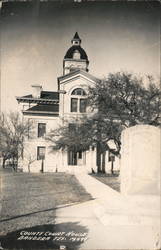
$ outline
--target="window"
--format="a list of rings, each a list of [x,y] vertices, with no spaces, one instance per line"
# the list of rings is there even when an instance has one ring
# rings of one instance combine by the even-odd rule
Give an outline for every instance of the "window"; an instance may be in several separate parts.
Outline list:
[[[85,99],[80,99],[80,113],[85,113],[86,112],[86,108],[87,104],[86,106],[87,100]]]
[[[78,159],[82,159],[82,151],[79,151],[78,154]]]
[[[86,112],[86,108],[87,104],[86,94],[84,90],[80,88],[77,88],[73,90],[71,94],[73,96],[77,96],[73,98],[72,96],[71,100],[71,112],[75,112],[84,113]]]
[[[111,161],[115,161],[115,155],[113,153],[109,152],[108,159],[109,163]]]
[[[71,95],[78,95],[85,96],[86,94],[84,90],[80,88],[77,88],[73,90]]]
[[[78,99],[76,98],[71,98],[71,112],[77,112],[78,104]]]
[[[44,123],[38,123],[38,137],[42,137],[45,136],[46,132],[46,124]]]
[[[45,147],[37,147],[37,160],[41,160],[45,159]]]

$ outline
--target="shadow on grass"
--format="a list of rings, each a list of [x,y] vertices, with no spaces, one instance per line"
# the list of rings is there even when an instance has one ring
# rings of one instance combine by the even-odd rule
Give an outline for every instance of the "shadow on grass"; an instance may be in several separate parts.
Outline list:
[[[53,224],[43,225],[39,225],[32,227],[28,228],[24,228],[20,230],[9,233],[6,235],[0,238],[1,245],[1,249],[11,249],[18,250],[30,249],[34,250],[41,249],[68,249],[75,250],[79,249],[81,244],[87,240],[88,233],[88,229],[86,227],[82,226],[81,226],[79,222],[66,222],[68,223]]]
[[[88,175],[99,176],[102,177],[100,176],[105,177],[119,177],[120,173],[120,171],[114,171],[113,175],[112,173],[91,173]]]
[[[0,224],[2,222],[5,222],[16,219],[23,217],[26,217],[32,215],[41,213],[45,212],[52,211],[59,209],[59,207],[55,207],[55,208],[46,209],[38,211],[33,212],[20,215],[15,216],[8,218],[0,220]],[[61,208],[66,208],[64,207],[72,206],[72,204],[67,204],[69,205],[62,205]]]

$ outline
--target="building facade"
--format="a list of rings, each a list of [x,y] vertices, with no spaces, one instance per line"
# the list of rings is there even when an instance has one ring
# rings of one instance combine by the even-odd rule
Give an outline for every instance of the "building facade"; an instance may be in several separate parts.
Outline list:
[[[92,85],[99,80],[88,72],[89,61],[86,53],[81,46],[81,40],[77,32],[76,33],[71,41],[72,45],[67,51],[63,60],[63,75],[57,78],[58,87],[56,92],[52,91],[44,91],[41,85],[33,85],[31,94],[17,98],[19,105],[21,105],[22,112],[25,119],[33,120],[35,125],[34,128],[34,133],[26,140],[24,150],[23,158],[21,164],[24,172],[32,171],[30,172],[44,172],[79,171],[91,172],[91,168],[96,169],[96,153],[95,149],[91,147],[88,151],[82,152],[83,151],[75,152],[64,150],[51,151],[50,143],[45,138],[46,135],[50,133],[50,131],[56,129],[64,124],[67,120],[70,125],[75,119],[79,120],[83,115],[90,115],[90,111],[87,107],[87,94],[88,86]]]

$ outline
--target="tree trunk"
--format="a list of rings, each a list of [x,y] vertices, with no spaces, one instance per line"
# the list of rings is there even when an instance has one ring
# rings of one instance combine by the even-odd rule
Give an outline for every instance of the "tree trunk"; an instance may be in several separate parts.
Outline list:
[[[111,173],[113,176],[114,172],[113,170],[114,166],[114,161],[112,159],[111,164]]]
[[[17,156],[16,159],[16,165],[15,163],[16,172],[17,172],[19,161],[18,163],[19,158]]]
[[[100,144],[98,141],[96,151],[96,161],[97,169],[97,173],[101,173],[102,172],[101,169],[101,151]]]
[[[2,168],[5,168],[5,165],[6,159],[4,158],[3,157]]]
[[[15,158],[13,158],[12,161],[12,167],[15,172],[16,172],[15,162]]]
[[[42,158],[41,167],[41,173],[44,173],[44,160]]]
[[[105,168],[105,162],[106,152],[105,150],[102,154],[102,173],[106,173]]]
[[[28,171],[30,174],[30,163],[28,163]]]

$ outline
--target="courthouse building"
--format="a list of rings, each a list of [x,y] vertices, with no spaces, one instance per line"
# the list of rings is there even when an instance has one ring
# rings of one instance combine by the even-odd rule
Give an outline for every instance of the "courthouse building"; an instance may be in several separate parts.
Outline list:
[[[29,163],[31,172],[38,172],[43,170],[44,172],[67,171],[79,170],[82,171],[91,171],[91,168],[96,169],[96,150],[92,147],[87,151],[83,152],[81,151],[77,152],[66,150],[51,151],[50,144],[49,142],[45,140],[45,137],[50,131],[62,126],[64,121],[68,121],[71,125],[73,121],[89,113],[86,103],[87,103],[87,94],[88,87],[94,84],[98,79],[89,73],[89,68],[88,70],[89,62],[88,57],[85,51],[81,46],[81,40],[77,32],[76,33],[71,41],[72,45],[67,51],[63,60],[63,74],[57,78],[57,91],[45,91],[41,85],[33,85],[31,94],[20,97],[17,97],[17,102],[21,105],[23,114],[26,119],[34,120],[35,126],[34,135],[30,136],[26,141],[24,151],[22,163],[23,171],[29,171]]]

